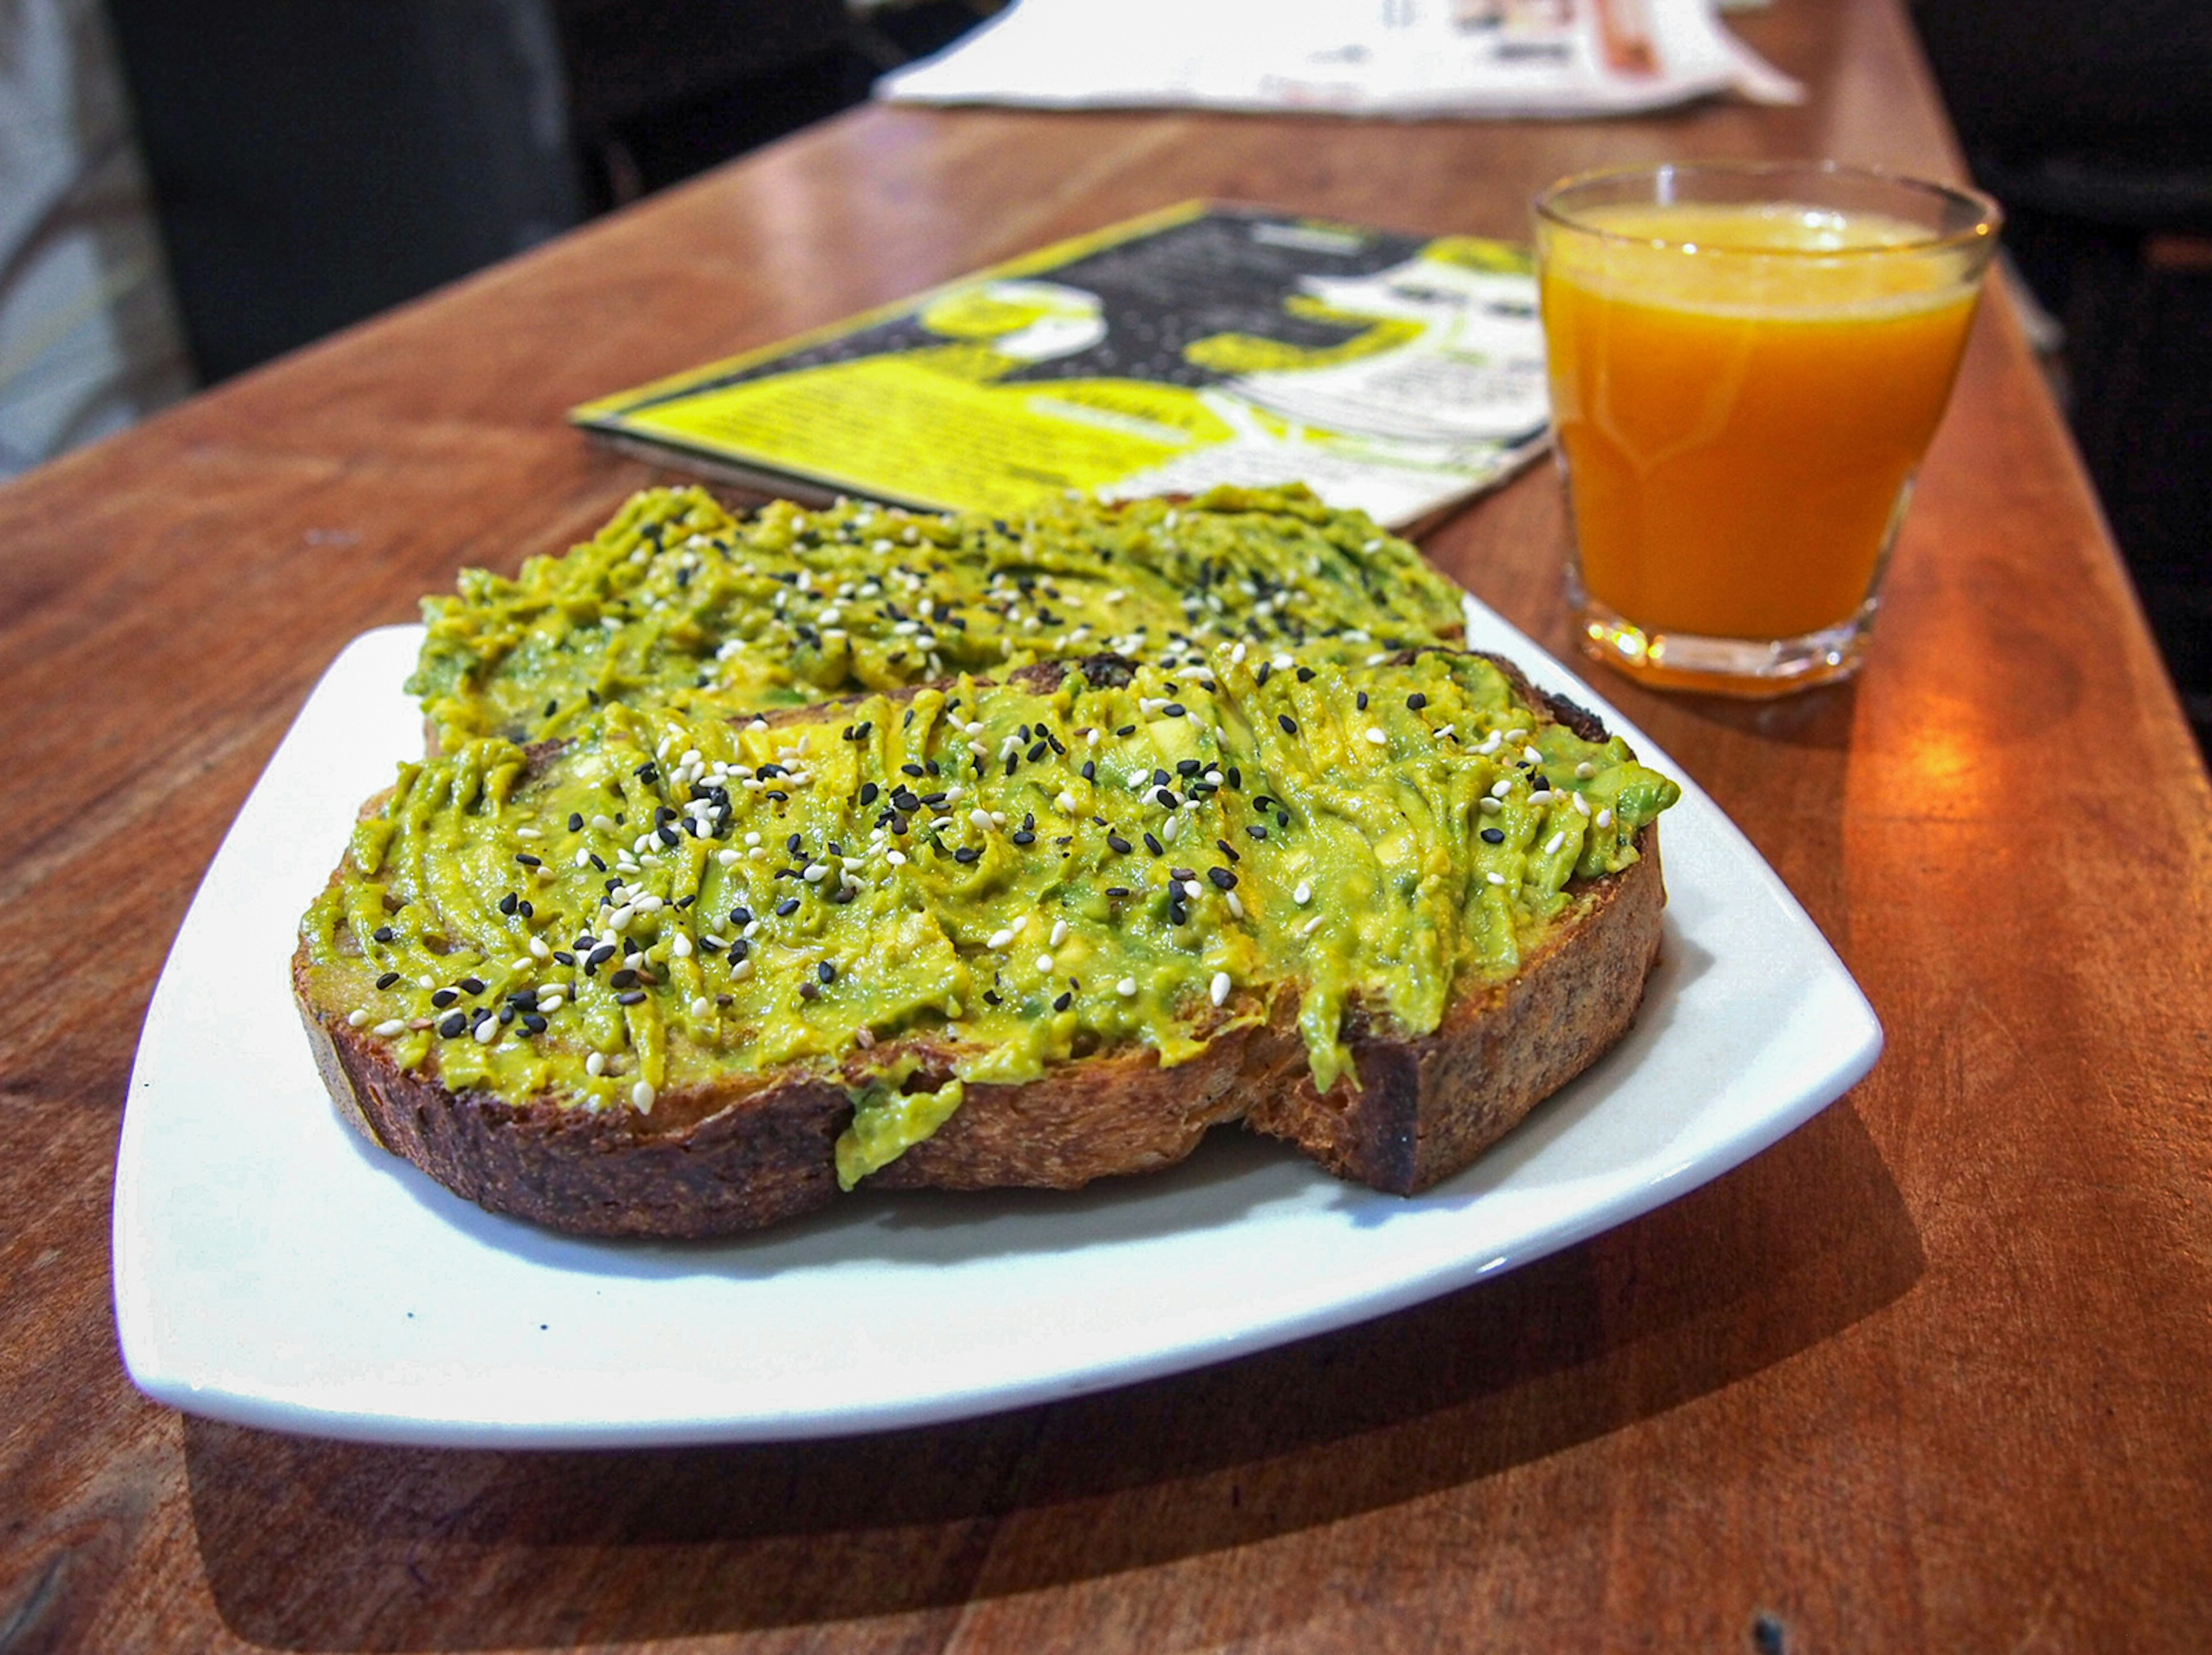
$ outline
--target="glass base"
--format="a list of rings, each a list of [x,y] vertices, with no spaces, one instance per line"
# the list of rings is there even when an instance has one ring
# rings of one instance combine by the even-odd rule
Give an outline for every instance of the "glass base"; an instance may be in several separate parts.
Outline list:
[[[1758,641],[1643,630],[1571,584],[1570,595],[1576,607],[1580,648],[1592,659],[1657,688],[1699,691],[1747,698],[1770,698],[1850,678],[1860,666],[1877,603],[1870,598],[1851,619],[1838,626],[1781,640]]]

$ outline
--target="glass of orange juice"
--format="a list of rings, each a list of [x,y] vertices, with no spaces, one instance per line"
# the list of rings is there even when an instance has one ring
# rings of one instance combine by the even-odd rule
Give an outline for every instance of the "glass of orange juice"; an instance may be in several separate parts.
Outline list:
[[[1859,666],[1889,550],[1956,374],[2000,220],[1995,203],[1976,193],[1833,163],[1665,164],[1587,174],[1556,184],[1535,201],[1536,245],[1557,450],[1566,479],[1575,533],[1568,584],[1586,652],[1638,678],[1670,686],[1764,697],[1848,676]]]

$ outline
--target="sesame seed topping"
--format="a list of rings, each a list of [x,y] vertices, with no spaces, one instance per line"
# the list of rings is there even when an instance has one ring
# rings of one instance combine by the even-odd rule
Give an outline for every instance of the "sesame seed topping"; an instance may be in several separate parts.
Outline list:
[[[1209,994],[1212,1003],[1218,1007],[1224,1004],[1231,989],[1231,980],[1226,971],[1216,971],[1210,983]]]
[[[648,1080],[639,1079],[631,1088],[629,1100],[633,1106],[641,1113],[650,1113],[657,1099],[656,1090]]]
[[[1364,733],[1365,738],[1370,744],[1379,745],[1386,745],[1388,739],[1386,734],[1381,728],[1370,727]]]
[[[1310,903],[1314,893],[1310,883],[1301,880],[1294,890],[1293,896],[1294,902],[1300,906],[1304,906]]]
[[[1551,837],[1545,847],[1544,854],[1547,855],[1556,855],[1565,843],[1565,832],[1555,832]]]
[[[1293,735],[1297,734],[1298,727],[1295,721],[1288,714],[1279,714],[1277,722],[1285,733]]]
[[[1609,807],[1600,811],[1595,819],[1595,825],[1601,829],[1610,827],[1613,820],[1613,812]]]
[[[1125,998],[1133,997],[1138,993],[1138,983],[1133,977],[1124,977],[1115,984],[1117,994]]]
[[[1049,974],[1054,970],[1054,962],[1049,954],[1040,954],[1036,960],[1036,969],[1042,973]]]

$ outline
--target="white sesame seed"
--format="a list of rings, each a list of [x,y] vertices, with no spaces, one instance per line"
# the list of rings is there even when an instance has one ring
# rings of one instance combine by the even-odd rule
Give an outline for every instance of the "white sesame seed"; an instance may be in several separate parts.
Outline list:
[[[539,1013],[549,1013],[558,1010],[565,1001],[565,995],[557,990],[540,995],[538,1003]]]
[[[656,895],[645,894],[635,897],[634,904],[635,911],[640,915],[647,915],[659,911],[665,905],[664,899]]]
[[[1379,665],[1389,660],[1389,651],[1377,651],[1366,657],[1365,664],[1369,666]]]
[[[1085,737],[1086,745],[1094,747],[1098,745],[1100,739],[1100,733],[1097,728],[1093,727],[1087,731]]]
[[[1596,771],[1594,764],[1586,761],[1577,764],[1574,773],[1577,779],[1588,780],[1595,776]]]
[[[908,860],[902,853],[895,849],[887,853],[886,859],[890,865],[895,867],[904,866]]]
[[[604,814],[596,814],[591,819],[590,824],[594,830],[605,833],[612,833],[617,826],[611,818]]]
[[[501,1031],[501,1025],[497,1018],[487,1016],[479,1021],[473,1031],[473,1037],[479,1044],[489,1045],[496,1039]]]
[[[1448,724],[1436,729],[1433,733],[1434,737],[1440,740],[1454,737],[1455,730],[1455,725]]]
[[[863,1024],[854,1030],[854,1037],[857,1044],[863,1050],[872,1049],[877,1042],[872,1030]]]
[[[1485,875],[1488,883],[1493,885],[1502,886],[1507,883],[1504,876],[1492,870]]]
[[[1555,832],[1546,843],[1544,853],[1547,856],[1556,855],[1565,843],[1565,832]]]
[[[530,939],[528,946],[529,953],[535,959],[542,962],[550,958],[552,951],[542,937],[534,936]]]
[[[1489,790],[1490,798],[1502,800],[1510,792],[1511,785],[1510,777],[1501,777]]]
[[[1065,941],[1068,934],[1069,928],[1064,918],[1054,922],[1048,940],[1048,946],[1056,949]]]
[[[1386,734],[1381,728],[1370,727],[1364,733],[1366,739],[1371,744],[1378,745],[1386,745],[1388,739]]]
[[[803,870],[801,877],[806,883],[817,885],[821,883],[830,871],[825,864],[811,863]]]
[[[368,1013],[364,1008],[356,1008],[348,1014],[347,1021],[349,1025],[356,1029],[364,1026],[368,1019]]]
[[[585,1066],[587,1074],[596,1078],[604,1074],[605,1063],[605,1054],[596,1050],[590,1052],[586,1058]]]
[[[1306,921],[1299,929],[1299,936],[1309,937],[1322,924],[1322,916],[1316,915]]]
[[[1293,891],[1294,902],[1300,906],[1304,906],[1310,902],[1313,893],[1312,887],[1309,882],[1301,880]]]
[[[1054,963],[1051,956],[1047,954],[1042,954],[1037,957],[1036,963],[1036,968],[1041,973],[1049,974],[1054,970]]]
[[[731,977],[733,982],[743,982],[750,979],[754,974],[754,961],[750,958],[735,963],[731,969]]]
[[[1054,802],[1059,809],[1064,813],[1071,815],[1075,814],[1078,809],[1078,802],[1070,791],[1064,789],[1058,794]]]
[[[1523,746],[1523,757],[1530,764],[1541,764],[1543,761],[1543,755],[1532,746]]]
[[[1138,991],[1138,983],[1133,977],[1124,977],[1116,984],[1116,992],[1124,998],[1133,997]]]
[[[649,1081],[641,1079],[633,1086],[630,1092],[630,1103],[641,1113],[650,1113],[656,1101],[657,1095],[655,1090]]]
[[[1610,827],[1613,820],[1613,812],[1609,807],[1600,811],[1595,819],[1595,825],[1601,829]]]
[[[605,922],[606,929],[618,934],[625,930],[635,916],[635,911],[631,906],[626,904],[613,910]]]
[[[1540,789],[1531,793],[1528,802],[1533,806],[1549,806],[1555,795],[1550,789]]]
[[[970,811],[969,818],[971,824],[979,830],[987,831],[994,825],[991,814],[987,809],[977,808]]]
[[[1003,811],[993,810],[988,812],[991,824],[995,827],[1003,828],[1006,825],[1007,817]]]
[[[543,836],[536,827],[526,825],[517,825],[514,831],[516,837],[526,841],[540,839]]]
[[[1224,1003],[1232,985],[1228,972],[1218,970],[1212,977],[1209,990],[1210,998],[1213,1006],[1219,1007]]]
[[[991,934],[987,942],[987,946],[993,950],[1003,950],[1011,945],[1014,939],[1014,932],[1010,928],[1002,928]]]
[[[1202,896],[1204,888],[1196,879],[1182,881],[1182,890],[1189,898],[1197,899]]]
[[[690,937],[678,931],[671,940],[671,954],[677,958],[689,958],[693,954],[693,946]]]
[[[1233,917],[1240,919],[1244,918],[1244,910],[1240,899],[1234,891],[1224,891],[1224,899]]]
[[[1587,818],[1591,814],[1590,806],[1581,794],[1573,794],[1570,795],[1574,807],[1578,813]]]

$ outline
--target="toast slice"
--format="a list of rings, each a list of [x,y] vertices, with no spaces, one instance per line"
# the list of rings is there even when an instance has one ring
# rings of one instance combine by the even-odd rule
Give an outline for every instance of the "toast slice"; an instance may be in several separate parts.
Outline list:
[[[869,691],[892,691],[967,672],[1000,676],[1032,662],[1109,650],[1136,659],[1196,661],[1219,642],[1322,650],[1345,660],[1461,637],[1460,593],[1409,545],[1358,512],[1335,509],[1297,486],[1261,490],[1218,488],[1195,498],[1054,502],[1012,520],[978,513],[934,514],[849,502],[817,512],[780,501],[739,518],[700,488],[644,490],[592,538],[560,557],[532,557],[513,578],[465,570],[455,593],[424,600],[428,634],[410,690],[422,696],[434,749],[495,733],[521,743],[574,734],[603,703],[672,707],[703,717],[814,703]]]
[[[1631,1022],[1657,949],[1662,892],[1655,819],[1677,793],[1577,708],[1540,696],[1506,662],[1434,649],[1358,665],[1228,648],[1194,674],[1103,656],[727,722],[612,706],[565,743],[474,742],[420,768],[365,812],[346,859],[303,924],[294,983],[325,1077],[348,1117],[375,1140],[482,1205],[578,1233],[702,1237],[752,1228],[828,1203],[850,1187],[1060,1187],[1170,1165],[1227,1121],[1289,1140],[1339,1176],[1407,1192],[1459,1169],[1612,1043]]]

